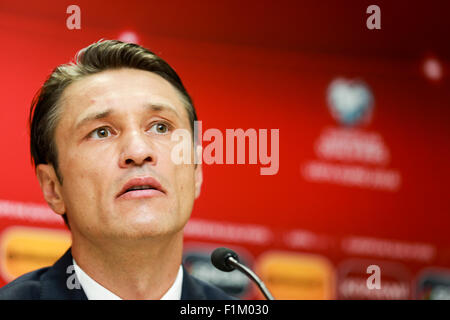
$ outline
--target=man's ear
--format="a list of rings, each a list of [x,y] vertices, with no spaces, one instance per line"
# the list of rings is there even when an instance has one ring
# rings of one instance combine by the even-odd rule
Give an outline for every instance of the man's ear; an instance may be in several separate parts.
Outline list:
[[[197,199],[200,195],[201,188],[203,180],[202,166],[201,163],[199,163],[195,165],[195,199]],[[197,159],[202,159],[202,148],[201,146],[197,146],[196,149],[196,153]]]
[[[44,197],[46,201],[52,210],[56,213],[61,215],[65,213],[66,211],[65,205],[62,194],[61,185],[58,179],[55,171],[53,165],[45,164],[39,164],[36,169],[36,174]]]

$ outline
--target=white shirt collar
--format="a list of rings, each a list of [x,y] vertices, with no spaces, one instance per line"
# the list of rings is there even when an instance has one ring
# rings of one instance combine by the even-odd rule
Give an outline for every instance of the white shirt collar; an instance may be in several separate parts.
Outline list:
[[[84,272],[76,262],[73,258],[73,263],[76,276],[84,291],[89,301],[90,300],[122,300],[121,298],[110,291],[101,285]],[[181,296],[183,277],[183,269],[180,265],[177,276],[173,284],[160,300],[180,300]]]

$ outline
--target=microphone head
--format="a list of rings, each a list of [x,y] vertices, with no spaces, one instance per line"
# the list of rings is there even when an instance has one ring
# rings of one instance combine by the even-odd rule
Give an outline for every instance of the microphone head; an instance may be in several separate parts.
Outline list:
[[[234,270],[235,268],[234,266],[228,263],[228,258],[232,257],[236,260],[239,261],[238,255],[232,250],[224,247],[220,247],[220,248],[215,249],[211,255],[211,261],[213,265],[217,268],[222,271],[229,272]]]

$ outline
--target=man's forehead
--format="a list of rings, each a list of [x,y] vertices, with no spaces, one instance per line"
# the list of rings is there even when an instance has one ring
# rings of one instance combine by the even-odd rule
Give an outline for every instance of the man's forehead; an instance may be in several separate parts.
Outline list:
[[[121,69],[117,70],[110,70],[86,77],[76,81],[67,88],[61,98],[61,111],[74,120],[75,122],[86,116],[95,112],[103,112],[107,109],[116,111],[130,111],[130,107],[135,106],[142,108],[149,108],[155,111],[171,111],[181,118],[187,115],[187,111],[180,95],[177,91],[171,84],[161,77],[148,71],[129,69]]]
[[[166,80],[157,74],[148,71],[126,68],[121,69],[107,70],[94,74],[85,76],[69,85],[64,91],[63,98],[83,98],[93,100],[101,98],[106,99],[115,97],[118,93],[134,95],[138,94],[145,95],[157,95],[167,100],[176,100],[178,94],[176,89]]]

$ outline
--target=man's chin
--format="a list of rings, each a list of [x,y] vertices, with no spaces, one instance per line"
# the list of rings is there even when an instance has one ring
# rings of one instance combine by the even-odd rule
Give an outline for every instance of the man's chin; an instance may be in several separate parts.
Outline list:
[[[115,234],[115,238],[118,240],[122,239],[126,241],[129,240],[139,240],[154,239],[171,236],[177,234],[183,227],[174,224],[175,222],[150,219],[141,219],[127,222],[121,225]]]

